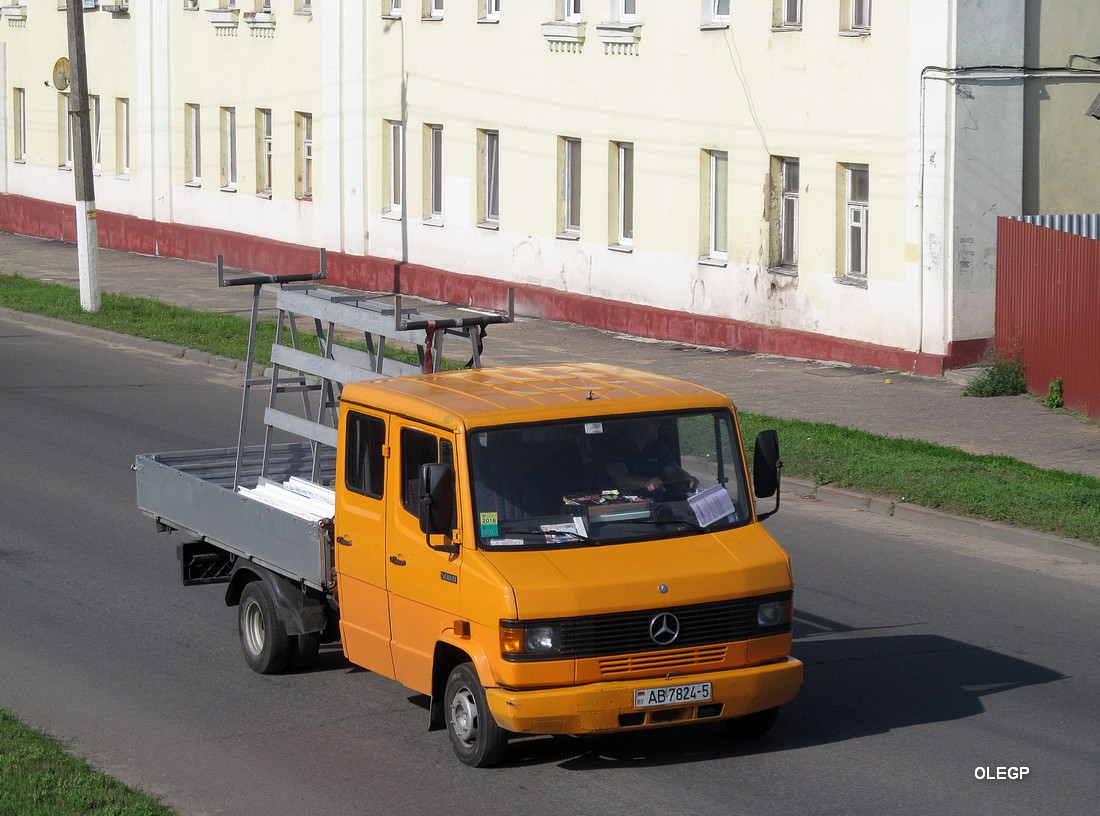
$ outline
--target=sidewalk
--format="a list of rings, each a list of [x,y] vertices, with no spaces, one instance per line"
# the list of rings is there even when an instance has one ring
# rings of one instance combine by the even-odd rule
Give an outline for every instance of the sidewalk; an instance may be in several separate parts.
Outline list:
[[[741,411],[834,424],[894,437],[919,439],[980,454],[1001,454],[1039,466],[1100,477],[1100,424],[1046,409],[1039,401],[1024,397],[964,398],[962,377],[937,379],[836,364],[786,359],[735,351],[710,349],[629,337],[565,323],[519,318],[515,324],[489,327],[483,360],[485,366],[563,362],[604,361],[657,372],[701,383],[730,395]],[[214,265],[101,250],[97,259],[101,288],[193,308],[248,314],[251,304],[251,287],[218,288]],[[78,286],[76,245],[0,232],[0,272]]]

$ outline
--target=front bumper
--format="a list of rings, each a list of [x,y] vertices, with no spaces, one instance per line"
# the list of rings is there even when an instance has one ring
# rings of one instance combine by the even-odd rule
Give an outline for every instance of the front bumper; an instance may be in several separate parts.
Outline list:
[[[802,683],[804,665],[796,659],[788,657],[781,662],[726,671],[680,675],[667,680],[661,678],[593,683],[581,686],[519,691],[496,688],[486,688],[487,701],[497,723],[506,730],[518,733],[547,734],[580,734],[662,726],[708,719],[731,719],[782,705],[794,699]],[[707,702],[639,709],[634,706],[634,689],[703,682],[712,683],[712,699]]]

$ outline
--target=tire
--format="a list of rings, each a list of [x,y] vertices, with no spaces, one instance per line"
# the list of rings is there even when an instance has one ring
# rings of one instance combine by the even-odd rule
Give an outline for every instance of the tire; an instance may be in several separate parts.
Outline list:
[[[241,595],[238,617],[240,642],[246,662],[252,670],[260,674],[278,674],[286,668],[292,652],[292,642],[282,621],[278,619],[272,598],[263,581],[259,580],[246,585]]]
[[[727,729],[736,737],[747,739],[755,739],[763,737],[777,721],[779,713],[779,707],[774,707],[738,718],[725,721]]]
[[[289,663],[289,668],[294,671],[307,671],[311,669],[317,664],[321,637],[320,633],[313,632],[291,637],[291,653]]]
[[[448,679],[445,692],[445,716],[448,734],[454,752],[460,761],[470,766],[482,768],[495,766],[503,759],[507,749],[508,733],[496,723],[488,707],[485,693],[473,664],[468,662],[455,666]]]

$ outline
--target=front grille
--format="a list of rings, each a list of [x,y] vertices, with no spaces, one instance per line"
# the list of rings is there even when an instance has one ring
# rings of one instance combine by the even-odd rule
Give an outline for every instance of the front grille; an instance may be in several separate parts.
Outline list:
[[[791,600],[792,591],[712,603],[579,617],[516,622],[502,622],[504,626],[519,625],[528,627],[554,625],[560,630],[560,649],[554,654],[526,655],[504,655],[504,659],[516,662],[590,658],[653,652],[668,652],[780,634],[791,631],[789,622],[773,627],[760,627],[756,621],[758,608],[763,602]],[[675,616],[679,624],[678,636],[671,642],[656,642],[651,635],[651,625],[657,616],[670,613]]]
[[[724,645],[714,645],[690,649],[680,649],[649,654],[636,654],[601,658],[598,663],[601,675],[608,676],[638,672],[657,673],[704,667],[709,664],[719,664],[726,660],[728,648]]]

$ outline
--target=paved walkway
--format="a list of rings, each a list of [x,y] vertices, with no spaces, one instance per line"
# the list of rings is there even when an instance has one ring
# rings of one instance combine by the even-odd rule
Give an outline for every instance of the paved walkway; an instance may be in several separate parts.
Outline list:
[[[868,368],[783,358],[640,339],[565,323],[519,318],[515,324],[490,327],[484,358],[485,365],[507,365],[531,362],[605,361],[663,373],[701,383],[730,395],[742,411],[841,425],[894,437],[920,439],[977,453],[1005,455],[1043,467],[1100,476],[1100,423],[1048,410],[1037,400],[1024,397],[972,398],[963,396],[964,377],[930,378]],[[97,261],[102,289],[203,309],[247,314],[251,301],[251,287],[218,288],[214,265],[101,250]],[[78,286],[75,245],[0,232],[0,272]]]

